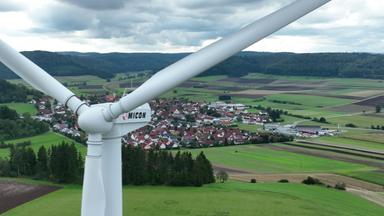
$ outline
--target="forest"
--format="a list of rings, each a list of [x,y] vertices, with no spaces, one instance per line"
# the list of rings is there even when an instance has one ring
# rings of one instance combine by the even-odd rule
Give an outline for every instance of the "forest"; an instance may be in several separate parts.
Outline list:
[[[32,98],[36,98],[41,96],[41,93],[35,90],[30,89],[22,85],[15,85],[10,83],[5,80],[0,79],[0,103],[21,102],[28,102],[28,100]]]
[[[53,146],[47,149],[43,146],[40,147],[37,154],[27,145],[11,145],[9,158],[0,158],[0,176],[13,177],[30,177],[36,179],[50,180],[54,182],[63,183],[81,183],[83,172],[83,159],[73,143],[71,144],[62,142],[64,143]]]
[[[28,113],[22,115],[21,119],[16,111],[11,109],[6,106],[0,106],[0,141],[19,138],[28,137],[40,134],[49,131],[49,127],[48,123],[47,123],[33,119]]]
[[[291,53],[244,52],[241,52],[202,74],[202,76],[211,75],[220,75],[224,74],[234,77],[240,77],[250,73],[260,73],[280,75],[293,75],[308,76],[331,77],[347,77],[384,79],[384,54],[358,53],[305,53],[301,54]],[[61,76],[94,75],[104,78],[111,78],[117,73],[125,73],[143,71],[152,71],[153,73],[177,61],[190,53],[90,53],[62,52],[31,51],[22,53],[36,63],[52,75]],[[0,78],[7,79],[18,77],[0,63]]]
[[[173,153],[169,151],[159,151],[151,150],[147,151],[138,147],[128,146],[122,146],[122,173],[124,185],[158,185],[181,186],[200,186],[215,182],[212,165],[202,152],[194,158],[190,152],[181,152]],[[0,146],[10,148],[10,152],[9,159],[0,158],[0,176],[13,177],[28,177],[36,179],[49,180],[53,182],[64,183],[72,183],[81,184],[84,170],[84,159],[73,143],[69,143],[63,142],[57,145],[52,146],[48,149],[43,146],[40,147],[37,154],[29,147],[30,143],[25,142],[16,144],[1,144]]]

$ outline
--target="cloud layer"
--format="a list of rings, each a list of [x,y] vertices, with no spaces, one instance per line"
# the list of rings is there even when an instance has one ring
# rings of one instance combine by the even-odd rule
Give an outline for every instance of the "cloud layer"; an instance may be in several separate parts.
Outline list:
[[[20,0],[1,0],[0,5],[0,36],[21,50],[31,50],[40,49],[56,51],[73,50],[80,51],[117,52],[140,52],[145,51],[172,52],[193,51],[217,39],[225,36],[289,3],[294,0],[213,0],[209,1],[203,0],[85,0],[29,0],[28,2]],[[381,52],[384,48],[384,32],[381,27],[384,23],[384,15],[380,9],[384,7],[384,2],[373,0],[337,0],[330,3],[326,6],[253,46],[248,50],[265,51],[322,52]]]
[[[4,0],[0,2],[0,12],[4,12],[17,11],[22,9],[22,6],[12,1],[8,0]]]

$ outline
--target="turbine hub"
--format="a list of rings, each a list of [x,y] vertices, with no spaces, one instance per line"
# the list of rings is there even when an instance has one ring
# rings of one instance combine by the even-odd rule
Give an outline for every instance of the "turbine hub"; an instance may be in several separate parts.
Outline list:
[[[87,109],[81,113],[78,119],[78,123],[81,129],[82,129],[89,134],[102,134],[107,133],[111,130],[113,126],[113,122],[107,122],[103,114],[105,107],[101,106],[91,106],[91,107]]]

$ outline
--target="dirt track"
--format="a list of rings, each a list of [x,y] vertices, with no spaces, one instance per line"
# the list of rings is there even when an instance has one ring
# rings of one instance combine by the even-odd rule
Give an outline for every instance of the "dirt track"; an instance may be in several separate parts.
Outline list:
[[[269,174],[251,173],[245,170],[234,169],[229,167],[219,166],[214,165],[214,170],[224,170],[229,174],[230,179],[248,182],[253,178],[257,180],[257,182],[266,183],[277,182],[282,179],[286,179],[293,183],[300,183],[309,176],[317,178],[322,182],[327,185],[333,186],[338,183],[345,183],[347,191],[366,199],[384,207],[384,195],[380,194],[380,193],[384,192],[384,187],[380,185],[375,184],[352,178],[335,174],[323,173],[300,173],[278,174]]]
[[[374,192],[384,192],[384,188],[383,186],[356,179],[349,177],[335,174],[325,173],[279,173],[275,174],[265,173],[253,173],[247,170],[237,169],[220,165],[213,164],[214,171],[222,170],[226,171],[232,180],[233,179],[248,182],[254,177],[258,182],[277,182],[282,179],[286,179],[294,183],[300,183],[309,176],[314,177],[320,179],[324,183],[332,186],[340,182],[344,182],[348,188],[352,188],[358,190],[366,190]]]
[[[333,186],[338,183],[342,182],[346,184],[348,188],[352,188],[358,190],[365,190],[375,192],[384,192],[384,188],[380,185],[375,184],[356,179],[348,177],[335,174],[321,173],[301,173],[279,174],[235,174],[231,173],[233,174],[228,174],[234,179],[249,182],[251,178],[255,178],[258,182],[277,182],[282,179],[286,179],[294,183],[300,183],[309,176],[317,178],[321,180],[325,184]]]
[[[250,172],[243,170],[235,169],[220,165],[214,164],[213,167],[214,170],[217,171],[222,170],[228,173],[229,174],[233,175],[244,174],[251,174]]]
[[[312,149],[294,146],[288,145],[278,145],[268,144],[266,145],[259,145],[259,146],[276,150],[282,150],[297,153],[303,154],[320,157],[337,160],[348,162],[357,163],[379,168],[384,170],[384,161],[376,160],[372,159],[362,158],[356,156],[345,154],[333,152],[322,150]]]
[[[4,180],[0,180],[0,214],[1,214],[15,207],[32,200],[44,195],[50,193],[59,189],[59,187],[46,186],[40,185],[33,185],[18,183],[11,181]]]
[[[350,188],[346,190],[352,193],[362,197],[375,203],[384,207],[384,195],[374,192],[366,190],[359,190],[351,188]]]
[[[241,175],[239,174],[235,175],[231,175],[232,179],[249,182],[251,178],[255,178],[258,182],[276,182],[282,179],[286,179],[290,181],[290,182],[299,183],[304,179],[310,176],[320,179],[324,184],[333,186],[338,183],[345,183],[347,191],[366,199],[384,207],[384,196],[380,194],[384,189],[381,185],[374,184],[367,182],[344,176],[334,174],[320,173],[315,173],[311,174],[267,174]]]

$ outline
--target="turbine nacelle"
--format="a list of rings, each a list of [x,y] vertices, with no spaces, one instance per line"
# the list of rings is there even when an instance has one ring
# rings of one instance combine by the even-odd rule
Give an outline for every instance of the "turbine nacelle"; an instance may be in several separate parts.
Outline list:
[[[129,112],[123,113],[116,118],[111,121],[106,120],[105,113],[113,103],[105,103],[93,105],[81,113],[78,119],[78,123],[81,129],[82,129],[89,134],[103,134],[103,137],[121,137],[131,131],[135,130],[144,126],[151,121],[151,109],[148,103],[144,104]]]
[[[121,115],[112,121],[113,122],[113,126],[111,131],[105,134],[103,134],[103,137],[107,139],[110,138],[121,137],[127,134],[127,133],[143,127],[148,124],[151,120],[152,111],[148,103],[146,103],[129,112],[121,114]],[[110,105],[112,104],[108,104],[108,106]]]

